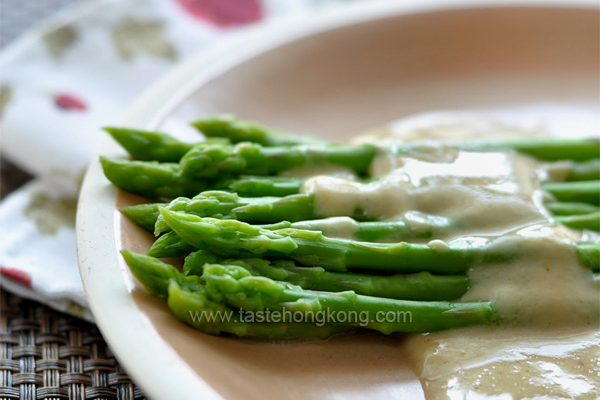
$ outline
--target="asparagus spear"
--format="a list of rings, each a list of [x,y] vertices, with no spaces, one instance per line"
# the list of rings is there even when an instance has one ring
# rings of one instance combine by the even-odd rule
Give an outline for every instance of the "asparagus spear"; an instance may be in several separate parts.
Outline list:
[[[222,256],[238,258],[249,258],[260,256],[269,259],[291,258],[306,266],[320,266],[329,271],[344,272],[350,269],[365,269],[384,270],[396,272],[414,272],[427,271],[439,274],[453,274],[463,272],[475,262],[507,262],[519,255],[519,249],[493,250],[485,244],[471,244],[467,241],[450,246],[442,242],[427,245],[404,243],[372,243],[324,237],[321,232],[293,229],[267,230],[235,220],[221,220],[210,218],[204,218],[160,208],[161,213],[169,225],[183,240],[196,247],[207,248]],[[584,266],[593,267],[588,264],[596,259],[593,255],[600,251],[600,242],[576,246],[576,251],[584,255],[580,260]]]
[[[324,142],[307,136],[297,136],[286,134],[282,132],[267,128],[255,122],[238,120],[234,115],[228,114],[222,114],[200,119],[191,124],[198,129],[207,137],[215,137],[226,138],[230,140],[234,143],[245,142],[250,142],[257,143],[264,146],[289,146],[305,144],[322,144]]]
[[[406,272],[428,271],[433,273],[452,274],[463,272],[476,260],[494,258],[501,260],[509,259],[515,254],[487,254],[485,247],[470,246],[437,248],[419,244],[411,244],[403,242],[394,244],[358,242],[349,240],[324,237],[320,232],[294,229],[266,230],[235,220],[221,220],[210,218],[204,218],[160,208],[161,213],[167,223],[183,240],[196,247],[207,247],[220,255],[238,258],[249,258],[258,255],[268,258],[291,258],[306,266],[320,266],[327,270],[341,272],[357,268]]]
[[[219,190],[229,190],[234,192],[241,196],[248,197],[269,197],[267,196],[279,197],[296,194],[300,192],[302,181],[296,178],[279,177],[245,176],[241,176],[237,179],[232,179],[224,181],[215,185],[212,189]]]
[[[139,226],[145,230],[151,232],[153,232],[157,220],[160,214],[159,207],[167,205],[164,203],[148,203],[122,207],[120,211]]]
[[[134,159],[142,161],[179,162],[182,157],[197,144],[187,143],[165,133],[125,128],[107,127],[103,129],[108,132]],[[224,138],[214,138],[203,143],[214,143],[229,144],[228,140]]]
[[[350,219],[355,225],[354,237],[359,240],[370,242],[383,240],[390,241],[403,241],[417,238],[424,239],[430,238],[440,234],[449,227],[448,219],[439,217],[431,217],[430,225],[423,224],[416,228],[409,226],[402,220],[391,221],[357,222]],[[168,233],[160,237],[152,246],[149,254],[158,257],[173,257],[182,256],[190,252],[189,246],[179,242],[185,242],[172,232]],[[292,228],[322,231],[325,236],[335,236],[334,232],[330,232],[327,228],[323,226],[326,220],[303,221],[292,223],[284,221],[268,225],[254,225],[257,227],[269,230],[275,230],[287,228]],[[161,222],[167,224],[161,216]]]
[[[343,273],[329,272],[320,267],[299,267],[293,261],[285,260],[270,261],[257,258],[253,258],[237,260],[233,259],[226,260],[206,250],[199,250],[186,257],[184,265],[184,272],[188,275],[202,275],[204,265],[209,264],[236,265],[243,267],[256,276],[264,276],[274,280],[283,281],[299,286],[304,289],[335,292],[339,292],[351,290],[358,294],[388,298],[410,300],[426,300],[433,301],[454,300],[460,297],[469,289],[469,278],[465,275],[433,275],[427,272],[386,276],[370,275],[354,273]]]
[[[171,210],[180,211],[203,217],[214,216],[222,218],[235,219],[251,223],[273,223],[284,220],[297,221],[314,218],[313,196],[309,195],[294,195],[281,198],[274,197],[250,198],[241,198],[237,194],[220,191],[205,191],[191,199],[187,198],[178,198],[174,200],[166,207]],[[158,216],[155,228],[155,234],[157,235],[171,230],[160,215]]]
[[[134,275],[146,288],[153,295],[168,299],[168,306],[177,318],[203,332],[213,334],[229,333],[242,337],[262,339],[326,338],[335,334],[355,330],[351,327],[325,323],[321,325],[306,323],[284,322],[269,322],[265,323],[253,322],[246,322],[242,319],[241,315],[223,304],[212,301],[206,296],[206,291],[198,276],[183,276],[172,266],[150,257],[123,250],[122,254]]]
[[[576,229],[586,229],[596,231],[600,231],[600,211],[592,213],[579,215],[563,216],[559,216],[555,217],[555,220],[568,227]]]
[[[579,181],[575,182],[563,182],[543,183],[541,188],[545,191],[553,195],[557,200],[565,202],[581,202],[596,205],[600,205],[600,181]]]
[[[576,215],[587,214],[596,212],[600,211],[600,207],[594,206],[590,204],[585,203],[571,202],[549,202],[544,205],[551,213],[557,216],[563,216]]]
[[[337,334],[354,331],[356,327],[331,324],[317,324],[298,322],[276,322],[274,316],[267,322],[246,321],[242,314],[236,312],[229,307],[221,303],[212,301],[203,292],[192,292],[182,289],[175,281],[171,281],[168,292],[168,306],[176,317],[182,321],[200,331],[211,334],[219,334],[226,333],[241,337],[270,340],[289,340],[307,338],[314,338],[325,339]],[[261,316],[263,320],[269,317],[269,313],[257,314],[257,321]]]
[[[212,300],[222,302],[229,306],[239,308],[247,311],[284,310],[305,315],[308,318],[319,312],[340,315],[336,320],[350,325],[364,327],[388,334],[395,332],[428,332],[479,324],[490,324],[498,319],[497,312],[489,302],[454,303],[446,302],[424,302],[390,299],[358,295],[352,291],[333,293],[304,290],[296,286],[278,282],[262,276],[254,276],[241,266],[209,264],[204,266],[203,278],[206,283],[207,294]],[[360,320],[349,318],[350,313],[361,316]]]
[[[203,217],[221,214],[224,218],[235,219],[245,222],[257,224],[275,223],[279,221],[297,222],[294,227],[311,230],[321,230],[326,225],[326,221],[298,222],[321,218],[341,216],[333,214],[322,215],[317,213],[314,206],[314,196],[310,194],[300,194],[287,196],[280,198],[243,198],[234,194],[216,191],[202,192],[193,199],[176,199],[167,208],[179,211],[183,211]],[[356,226],[356,238],[367,241],[375,241],[395,237],[400,240],[431,237],[450,228],[452,222],[445,217],[427,216],[425,224],[429,228],[423,232],[419,232],[404,220],[363,222]],[[569,196],[581,200],[585,199],[592,202],[594,190],[598,190],[598,194],[600,198],[600,182],[576,182],[544,184],[551,193],[564,198]],[[374,216],[368,215],[359,209],[350,218],[364,221],[376,219]],[[159,216],[155,233],[159,234],[169,230],[163,220]]]
[[[581,265],[590,268],[594,272],[600,272],[600,243],[581,243],[576,246],[575,251]]]
[[[166,207],[171,210],[180,211],[203,217],[210,216],[215,216],[221,218],[236,218],[237,216],[234,210],[239,207],[252,204],[256,204],[263,207],[273,204],[279,204],[281,211],[285,211],[286,202],[276,197],[250,198],[243,198],[234,193],[219,191],[205,191],[191,199],[187,198],[178,198],[173,201]],[[281,219],[274,220],[277,216],[268,215],[263,219],[257,219],[252,213],[247,220],[243,214],[237,218],[249,222],[263,222],[268,223],[277,221]],[[169,227],[165,222],[163,218],[159,215],[156,222],[155,231],[155,235],[159,235],[164,232],[170,231]],[[297,217],[301,219],[305,216],[301,214],[297,215],[290,214],[290,217],[295,221]]]
[[[367,144],[359,146],[335,145],[327,145],[276,147],[264,147],[254,143],[243,142],[233,146],[218,144],[199,144],[187,153],[180,161],[180,174],[185,177],[197,179],[207,179],[211,180],[226,179],[244,174],[255,175],[275,175],[284,171],[299,167],[321,165],[335,165],[350,168],[360,175],[365,175],[376,153],[376,147]]]
[[[172,280],[177,281],[180,287],[184,287],[192,291],[204,291],[204,284],[199,276],[181,274],[175,267],[150,256],[139,254],[123,249],[121,253],[133,274],[144,286],[149,293],[160,298],[167,298],[169,282]]]
[[[332,228],[332,222],[334,227],[336,223],[341,222],[343,226],[349,230],[353,238],[361,241],[372,242],[387,241],[387,242],[412,240],[413,239],[430,239],[441,236],[452,227],[452,222],[449,218],[421,214],[419,217],[419,222],[415,224],[410,222],[406,217],[400,219],[383,221],[364,221],[360,222],[348,217],[337,217],[321,219],[300,221],[289,224],[291,228],[316,231],[321,231],[325,236],[332,237],[338,236],[335,228]],[[281,229],[286,227],[282,225],[275,228],[263,227],[267,229]]]
[[[198,179],[221,179],[241,174],[272,175],[300,166],[331,164],[350,168],[360,175],[365,175],[377,151],[374,146],[366,144],[360,146],[330,145],[264,147],[255,143],[242,142],[235,146],[202,144],[196,146],[181,159],[181,175]],[[520,139],[486,142],[458,142],[448,144],[461,149],[476,151],[485,151],[514,150],[528,154],[540,159],[549,161],[566,159],[581,161],[597,158],[600,144],[600,139]],[[395,146],[391,151],[396,153],[417,151],[423,144]]]
[[[509,139],[493,141],[471,141],[448,143],[447,145],[466,150],[475,151],[493,151],[514,150],[534,157],[540,160],[547,161],[572,160],[573,161],[585,161],[598,158],[600,150],[600,138],[584,138],[580,139],[552,138],[525,138],[521,139]],[[411,146],[399,146],[396,151],[409,151],[419,144]]]
[[[193,246],[184,241],[174,232],[168,232],[158,238],[152,245],[147,254],[150,256],[161,258],[174,257],[178,257],[192,252],[198,249],[198,247]]]
[[[154,198],[172,198],[183,195],[186,196],[193,196],[207,188],[206,183],[189,179],[182,177],[178,174],[178,164],[172,164],[153,162],[120,160],[104,157],[100,157],[105,176],[116,186],[122,189],[145,197]]]

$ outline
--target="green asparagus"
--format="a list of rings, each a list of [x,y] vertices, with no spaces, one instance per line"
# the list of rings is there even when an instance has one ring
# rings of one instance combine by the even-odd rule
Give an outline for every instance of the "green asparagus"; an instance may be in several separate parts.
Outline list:
[[[257,143],[264,146],[289,146],[305,144],[312,144],[323,143],[322,141],[306,136],[295,136],[267,128],[255,122],[246,121],[242,121],[230,114],[223,114],[199,119],[191,124],[201,131],[205,136],[213,138],[215,137],[226,138],[230,140],[234,143],[245,142],[250,142]]]
[[[221,303],[212,301],[203,292],[192,292],[182,289],[175,281],[171,281],[168,292],[168,306],[176,317],[180,320],[203,332],[216,335],[226,333],[241,337],[269,340],[288,340],[308,338],[314,338],[325,339],[337,334],[354,331],[355,327],[342,325],[328,324],[316,324],[305,322],[290,322],[286,321],[278,322],[275,317],[271,316],[267,313],[257,314],[256,321],[248,321],[239,313]],[[282,319],[280,314],[278,320]]]
[[[575,247],[575,251],[581,265],[591,269],[594,272],[600,272],[600,243],[580,243]]]
[[[559,216],[555,217],[555,220],[564,225],[571,228],[576,229],[586,229],[594,231],[600,231],[600,211],[594,213],[578,215],[563,216]]]
[[[371,269],[398,272],[415,272],[426,271],[442,274],[453,274],[464,272],[476,260],[508,260],[516,254],[503,254],[487,253],[485,246],[457,246],[440,249],[421,244],[411,244],[404,242],[394,244],[359,242],[342,239],[327,238],[319,232],[295,229],[265,230],[239,221],[204,218],[160,208],[161,213],[167,223],[183,240],[196,247],[210,249],[220,255],[239,258],[250,258],[258,255],[268,258],[291,258],[306,266],[319,266],[331,271],[343,272],[349,269]]]
[[[180,173],[183,177],[205,180],[218,180],[230,178],[242,175],[275,175],[281,172],[300,167],[326,165],[335,165],[351,169],[360,175],[365,175],[376,153],[376,148],[371,145],[352,146],[344,145],[325,145],[277,147],[264,147],[256,143],[243,142],[234,146],[218,144],[199,144],[187,153],[180,161]]]
[[[454,300],[460,297],[469,289],[469,278],[465,275],[433,275],[427,272],[386,276],[371,275],[354,273],[339,273],[326,271],[320,267],[301,267],[289,260],[270,261],[257,258],[243,259],[232,259],[226,260],[206,250],[199,250],[186,257],[184,265],[184,272],[188,275],[202,275],[204,265],[209,264],[237,265],[243,267],[256,276],[264,276],[274,280],[283,281],[299,286],[304,289],[335,292],[339,292],[351,290],[358,294],[388,298],[408,300],[426,300],[433,301]]]
[[[165,206],[165,203],[151,203],[147,204],[141,204],[122,207],[119,211],[145,230],[149,232],[153,232],[155,227],[156,222],[160,215],[159,207]]]
[[[313,317],[320,312],[332,314],[345,315],[344,320],[338,319],[337,322],[343,322],[352,326],[364,327],[388,334],[395,332],[428,332],[479,324],[490,324],[498,319],[497,312],[489,302],[456,303],[444,302],[425,302],[390,299],[358,295],[352,291],[333,293],[304,290],[296,286],[283,283],[261,276],[254,276],[243,267],[230,265],[206,264],[202,277],[206,283],[206,292],[210,299],[247,311],[280,311],[287,310],[292,313],[300,313],[308,317]],[[361,320],[349,318],[350,313],[361,316]]]
[[[158,238],[152,245],[147,254],[150,256],[161,258],[174,257],[178,257],[189,253],[198,249],[198,247],[193,246],[184,241],[174,232],[168,232]]]
[[[234,193],[219,191],[205,191],[191,199],[187,198],[178,198],[173,201],[166,207],[171,210],[180,211],[203,217],[234,218],[247,222],[270,223],[282,220],[281,214],[285,213],[292,221],[301,220],[305,218],[308,214],[294,214],[297,202],[291,201],[287,198],[282,199],[277,197],[247,198],[240,197]],[[267,208],[274,204],[280,212],[274,215],[273,213],[264,213],[257,216],[253,213],[237,213],[235,210],[242,206],[248,205],[257,205],[263,208]],[[159,235],[164,232],[170,231],[169,226],[165,223],[163,218],[160,215],[157,219],[154,234]],[[292,198],[298,197],[303,195],[293,195]]]
[[[150,256],[135,253],[124,249],[121,253],[133,274],[144,286],[149,293],[160,298],[167,298],[169,281],[175,280],[180,286],[192,291],[204,291],[203,282],[199,276],[181,274],[175,267]]]
[[[345,221],[344,225],[350,230],[348,233],[355,239],[367,242],[391,242],[404,241],[416,239],[432,239],[436,237],[441,237],[453,227],[451,220],[447,218],[422,214],[418,224],[411,223],[406,217],[394,220],[378,221],[363,221],[359,222],[348,217],[339,217],[311,220],[305,220],[296,222],[289,224],[289,227],[297,229],[317,231],[321,231],[326,236],[331,237],[335,237],[336,233],[335,229],[330,229],[331,223],[339,221]],[[286,227],[282,225],[274,229],[281,229]]]
[[[414,272],[427,271],[439,274],[454,274],[463,272],[475,262],[509,262],[520,255],[519,248],[494,250],[485,244],[470,244],[468,240],[451,246],[441,242],[437,244],[383,243],[372,243],[341,239],[327,238],[320,232],[288,228],[276,230],[267,230],[238,221],[204,218],[160,208],[161,213],[171,228],[185,241],[197,248],[209,248],[214,252],[224,257],[247,258],[259,256],[269,259],[291,258],[306,266],[320,266],[329,271],[342,272],[352,269],[368,269],[398,272]],[[574,246],[576,251],[584,255],[580,260],[584,266],[595,268],[593,255],[600,251],[600,242]]]
[[[493,141],[473,141],[449,142],[445,144],[461,149],[472,151],[495,151],[514,150],[526,154],[543,161],[558,161],[562,160],[585,161],[598,158],[600,153],[600,138],[565,139],[561,138],[526,138],[522,139],[508,139]],[[411,146],[399,146],[396,151],[400,151],[404,152],[413,150],[421,145],[417,145]]]
[[[178,162],[193,146],[193,144],[186,143],[165,133],[113,127],[107,127],[103,129],[108,132],[134,159],[142,161]]]
[[[442,216],[419,215],[419,225],[409,216],[393,221],[379,221],[380,217],[358,209],[347,215],[320,215],[312,193],[301,194],[302,180],[275,175],[296,168],[331,165],[351,170],[369,183],[380,178],[367,176],[377,153],[416,154],[432,147],[427,142],[380,148],[368,144],[357,146],[330,144],[308,138],[291,136],[229,115],[219,115],[192,124],[210,138],[200,143],[186,143],[164,133],[118,128],[105,128],[131,155],[135,161],[100,158],[107,178],[120,188],[149,198],[174,199],[169,203],[155,203],[124,207],[121,212],[144,229],[161,234],[146,255],[123,251],[123,256],[132,272],[151,294],[166,299],[169,307],[179,319],[207,333],[225,333],[262,339],[279,339],[319,337],[366,328],[384,332],[424,332],[498,321],[498,314],[492,302],[451,303],[466,293],[470,283],[465,272],[478,263],[506,263],[524,255],[525,247],[484,238],[461,238],[448,244],[436,239],[427,244],[403,242],[407,240],[425,241],[447,236],[460,225]],[[540,187],[555,199],[545,204],[554,221],[575,229],[600,230],[600,139],[549,139],[529,138],[491,141],[449,142],[444,145],[468,151],[517,151],[547,162],[568,161],[559,165],[564,182],[543,182]],[[589,268],[597,281],[600,271],[600,243],[579,243],[572,246],[580,265]],[[365,315],[366,319],[316,323],[314,316],[321,312]],[[182,272],[153,257],[175,257],[187,254]],[[287,313],[302,317],[303,322],[276,321],[270,317]],[[376,318],[381,314],[397,316],[392,320]],[[247,318],[261,314],[260,322]],[[584,240],[595,240],[589,232]],[[335,229],[344,226],[342,235]]]
[[[178,174],[178,164],[174,164],[140,161],[133,161],[112,159],[107,157],[101,157],[100,160],[106,177],[116,186],[124,190],[150,198],[174,198],[181,195],[190,197],[195,195],[202,191],[207,189],[206,183],[189,179],[182,177]]]
[[[250,223],[275,223],[282,220],[299,221],[318,217],[314,214],[313,199],[311,195],[294,195],[281,198],[274,197],[270,198],[242,198],[233,193],[218,191],[206,191],[191,199],[187,198],[178,198],[174,200],[166,207],[171,210],[181,211],[202,217],[208,217],[213,216],[221,218],[234,219]],[[171,230],[160,215],[158,216],[155,228],[155,234],[157,235]]]
[[[167,298],[168,306],[177,318],[203,332],[213,334],[229,333],[241,337],[247,337],[259,339],[272,339],[327,338],[335,334],[357,330],[353,327],[326,323],[319,324],[288,322],[247,322],[242,319],[242,315],[221,303],[211,301],[206,295],[206,290],[199,277],[193,276],[183,276],[172,266],[150,257],[123,250],[122,254],[135,276],[146,288],[153,295],[163,298]]]
[[[272,175],[297,167],[315,165],[337,165],[350,168],[360,175],[365,175],[376,153],[375,146],[365,144],[360,146],[328,145],[264,147],[255,143],[244,142],[234,146],[215,144],[198,144],[181,159],[181,175],[197,179],[223,179],[241,174]],[[448,144],[459,148],[474,151],[484,151],[512,149],[531,155],[542,160],[557,160],[568,159],[578,161],[597,158],[600,144],[599,139],[516,139],[492,142],[458,142]],[[418,151],[422,144],[397,146],[391,150],[397,153]]]
[[[559,216],[579,215],[592,213],[600,211],[600,207],[595,206],[587,203],[569,202],[550,202],[543,205],[554,215]]]
[[[353,234],[354,238],[362,241],[371,242],[383,241],[390,242],[404,241],[414,239],[429,239],[441,234],[450,227],[449,220],[439,217],[428,217],[429,224],[423,224],[413,227],[402,220],[389,221],[359,222],[350,219],[356,228]],[[157,257],[171,257],[182,256],[190,252],[189,245],[176,245],[184,241],[171,231],[157,239],[151,249],[151,254]],[[325,236],[335,237],[335,232],[329,232],[326,226],[328,219],[323,220],[301,221],[293,223],[283,221],[268,225],[254,225],[262,229],[275,230],[287,228],[322,231]],[[163,226],[168,226],[161,216],[160,232],[167,231]],[[170,236],[163,239],[166,234]]]
[[[600,205],[600,180],[598,181],[587,181],[565,182],[542,183],[542,189],[545,191],[553,195],[558,201],[565,202],[581,202],[596,205]]]
[[[274,176],[265,177],[257,176],[246,176],[242,175],[237,179],[231,179],[218,183],[213,186],[213,190],[227,190],[232,191],[241,196],[248,197],[269,197],[267,196],[279,197],[296,194],[300,193],[302,182],[300,179]]]

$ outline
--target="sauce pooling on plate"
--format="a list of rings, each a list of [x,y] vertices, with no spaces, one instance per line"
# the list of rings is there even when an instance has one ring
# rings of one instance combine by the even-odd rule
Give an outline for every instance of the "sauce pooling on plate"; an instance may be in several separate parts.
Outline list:
[[[434,114],[432,118],[421,117],[416,124],[394,123],[356,138],[355,143],[372,143],[385,149],[415,140],[426,141],[421,150],[415,153],[381,151],[371,167],[371,173],[376,179],[369,183],[358,183],[350,177],[316,176],[306,181],[302,191],[314,194],[316,210],[323,215],[353,215],[358,209],[367,217],[379,219],[403,219],[415,229],[427,230],[434,217],[449,222],[433,233],[433,237],[419,239],[442,252],[445,245],[471,241],[517,250],[525,255],[509,262],[477,264],[468,271],[472,286],[460,301],[494,300],[503,322],[501,326],[483,326],[411,336],[406,345],[427,397],[433,399],[468,399],[557,398],[597,399],[600,395],[600,288],[591,271],[579,265],[572,244],[582,241],[599,242],[598,235],[566,228],[554,222],[543,206],[548,197],[540,188],[540,180],[560,176],[560,168],[548,169],[546,165],[527,156],[513,152],[477,152],[461,151],[444,144],[444,140],[484,139],[543,134],[539,129],[516,128],[508,124],[480,116]],[[347,218],[328,219],[321,228],[329,235],[351,238],[353,226]]]

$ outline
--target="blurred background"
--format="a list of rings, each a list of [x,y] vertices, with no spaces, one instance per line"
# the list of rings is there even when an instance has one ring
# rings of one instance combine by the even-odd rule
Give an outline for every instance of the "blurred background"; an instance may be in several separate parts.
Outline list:
[[[71,4],[78,3],[84,0],[0,0],[0,50],[28,29],[50,16],[56,12]],[[0,153],[0,198],[4,197],[10,192],[21,186],[31,178],[31,175],[4,159]]]
[[[4,47],[8,43],[17,37],[22,32],[66,6],[83,1],[83,0],[0,0],[0,47]]]

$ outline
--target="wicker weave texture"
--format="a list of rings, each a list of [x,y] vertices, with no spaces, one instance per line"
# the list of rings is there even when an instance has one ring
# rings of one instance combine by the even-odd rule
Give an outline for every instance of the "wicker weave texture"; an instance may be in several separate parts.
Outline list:
[[[86,399],[113,400],[136,400],[145,398],[119,366],[95,326],[52,310],[38,303],[26,300],[2,291],[0,307],[0,400],[16,399],[27,400],[44,399],[53,400],[63,399],[82,400]]]

